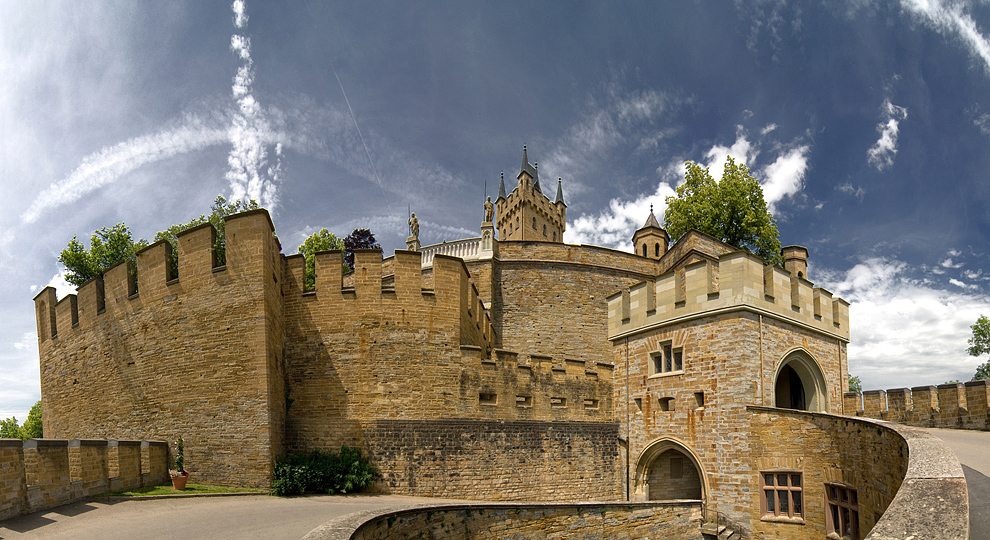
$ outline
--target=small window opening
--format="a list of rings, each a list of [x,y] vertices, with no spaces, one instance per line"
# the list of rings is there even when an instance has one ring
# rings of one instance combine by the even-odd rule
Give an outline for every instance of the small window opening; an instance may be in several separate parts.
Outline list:
[[[646,244],[643,244],[642,247],[643,257],[647,257],[648,253]]]
[[[556,239],[556,234],[555,230],[552,234],[552,239],[555,243]]]
[[[537,229],[536,220],[535,216],[532,220],[532,227],[535,231]]]
[[[566,407],[566,398],[562,397],[551,397],[550,402],[551,407]]]
[[[672,397],[665,397],[659,399],[659,403],[661,411],[675,411],[674,398]]]
[[[848,537],[854,540],[859,540],[858,494],[856,489],[847,486],[834,484],[826,484],[825,488],[828,505],[828,512],[826,518],[827,531],[844,538]]]
[[[683,371],[683,352],[682,348],[674,348],[670,342],[661,345],[661,350],[650,354],[650,375],[677,373]]]
[[[659,243],[656,243],[655,246],[655,257],[659,257],[660,255],[660,250]]]
[[[544,223],[543,228],[543,236],[546,237],[547,237],[547,227]]]
[[[485,405],[497,405],[497,394],[493,393],[479,393],[479,403]]]
[[[696,402],[697,408],[701,409],[705,407],[705,405],[704,392],[695,392],[694,395]]]
[[[798,272],[798,277],[800,278],[804,278],[803,272],[798,271],[800,272]]]
[[[587,410],[597,410],[599,407],[599,399],[584,399],[584,408]]]
[[[635,398],[634,401],[637,408],[637,411],[642,411],[642,398]]]
[[[516,407],[532,407],[532,396],[516,395]]]

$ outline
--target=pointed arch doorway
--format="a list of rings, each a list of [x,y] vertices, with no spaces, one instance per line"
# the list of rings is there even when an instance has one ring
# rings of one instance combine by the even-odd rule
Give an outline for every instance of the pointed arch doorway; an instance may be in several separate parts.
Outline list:
[[[816,412],[829,412],[827,388],[823,374],[818,362],[803,350],[797,350],[786,355],[783,361],[779,364],[774,376],[774,401],[775,407]]]
[[[707,492],[706,479],[697,457],[681,443],[673,439],[666,438],[653,441],[641,454],[636,466],[634,485],[635,500],[669,500],[680,499],[703,500]]]

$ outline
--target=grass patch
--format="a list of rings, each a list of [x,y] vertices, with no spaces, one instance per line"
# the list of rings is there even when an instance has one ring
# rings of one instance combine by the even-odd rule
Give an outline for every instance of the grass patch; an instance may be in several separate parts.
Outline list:
[[[99,497],[114,497],[147,496],[176,495],[179,494],[191,495],[217,493],[233,493],[256,492],[264,492],[265,490],[261,488],[235,487],[201,484],[187,483],[185,490],[177,490],[173,488],[171,484],[145,487],[127,491],[100,494]]]

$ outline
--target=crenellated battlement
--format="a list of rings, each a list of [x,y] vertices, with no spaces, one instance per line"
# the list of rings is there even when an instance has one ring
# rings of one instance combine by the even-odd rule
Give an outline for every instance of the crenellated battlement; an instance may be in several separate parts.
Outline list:
[[[742,250],[719,255],[716,262],[706,259],[677,268],[650,281],[641,282],[608,298],[608,333],[610,339],[656,326],[732,310],[746,309],[826,333],[845,342],[849,341],[848,301],[833,297],[830,292],[777,266],[768,266],[758,257]]]
[[[384,325],[413,326],[429,322],[439,316],[459,316],[459,339],[455,345],[474,345],[490,352],[494,345],[494,332],[490,318],[462,259],[437,253],[433,260],[432,269],[423,271],[420,252],[397,250],[393,256],[383,259],[381,249],[355,250],[355,270],[345,275],[342,270],[343,251],[328,251],[315,253],[315,286],[313,290],[304,290],[305,264],[302,254],[285,257],[285,277],[281,285],[288,311],[302,310],[308,313],[336,313],[338,317],[355,316],[355,324],[373,315]]]
[[[843,395],[843,410],[845,415],[881,419],[915,426],[983,430],[990,431],[990,381],[979,380],[963,383],[948,383],[936,386],[923,386],[882,390],[869,390],[861,392],[848,392]]]
[[[101,321],[120,318],[139,310],[171,302],[196,291],[233,285],[238,283],[260,285],[267,269],[276,265],[280,249],[270,217],[266,210],[253,210],[226,217],[226,265],[218,265],[214,247],[216,232],[212,224],[206,223],[178,234],[178,278],[172,278],[172,246],[166,241],[156,242],[138,252],[136,264],[124,261],[108,269],[102,276],[92,279],[77,288],[77,292],[58,300],[54,288],[46,287],[35,298],[39,343],[55,337],[64,339],[78,331],[88,330]]]

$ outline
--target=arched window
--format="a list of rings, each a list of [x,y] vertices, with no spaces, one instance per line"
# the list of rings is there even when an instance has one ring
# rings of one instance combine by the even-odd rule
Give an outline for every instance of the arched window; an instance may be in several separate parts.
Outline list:
[[[556,234],[555,230],[552,234],[552,238],[555,243],[556,240]]]
[[[656,243],[655,246],[655,257],[659,257],[660,255],[660,250],[659,243]]]
[[[647,257],[648,255],[647,249],[647,245],[645,243],[642,245],[643,257]]]
[[[532,221],[532,227],[535,231],[537,229],[536,220],[535,216]]]
[[[546,237],[547,235],[547,227],[545,223],[543,226],[543,236]]]

